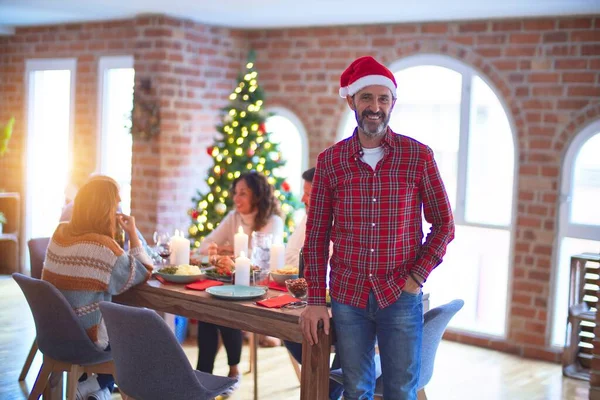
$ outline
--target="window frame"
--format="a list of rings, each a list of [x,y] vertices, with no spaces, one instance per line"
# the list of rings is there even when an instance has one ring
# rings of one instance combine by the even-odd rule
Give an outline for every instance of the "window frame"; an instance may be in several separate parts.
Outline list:
[[[569,237],[588,240],[597,240],[600,236],[600,226],[574,223],[570,222],[571,199],[574,181],[575,166],[575,162],[581,150],[586,142],[597,134],[600,134],[600,118],[590,123],[582,129],[575,136],[569,145],[563,159],[561,179],[561,188],[559,198],[559,230],[558,243],[560,243],[564,237]]]
[[[600,134],[600,118],[589,123],[582,129],[578,131],[570,142],[563,156],[560,173],[560,189],[558,201],[558,211],[556,219],[558,226],[553,247],[551,271],[551,296],[553,300],[549,303],[549,309],[547,322],[549,327],[549,344],[555,348],[562,348],[562,344],[556,345],[553,340],[555,335],[554,328],[556,317],[557,303],[554,299],[558,297],[559,284],[558,279],[560,272],[561,250],[564,239],[569,238],[597,241],[600,236],[600,226],[579,224],[570,222],[570,215],[572,192],[574,182],[575,164],[578,155],[586,142],[597,134]]]
[[[308,160],[310,147],[309,146],[309,141],[307,133],[303,123],[293,111],[281,106],[272,106],[266,108],[267,114],[269,117],[274,116],[279,116],[288,119],[296,128],[299,134],[302,149],[301,150],[301,171],[296,172],[300,175],[306,170],[308,169]],[[300,188],[293,188],[293,190],[299,190],[300,194],[302,191],[302,181],[300,181]]]
[[[105,136],[104,127],[105,120],[104,119],[106,109],[107,111],[105,94],[108,83],[105,79],[105,73],[112,69],[117,69],[134,68],[134,55],[125,55],[121,56],[101,56],[98,63],[98,86],[97,128],[97,137],[96,172],[101,174],[105,172],[109,161],[107,155],[107,141]]]
[[[22,161],[23,165],[28,166],[29,162],[29,155],[32,150],[33,140],[30,136],[30,122],[34,117],[34,110],[29,107],[30,101],[34,95],[34,86],[31,80],[31,74],[36,71],[66,70],[70,70],[70,81],[69,130],[68,159],[67,163],[69,173],[72,173],[74,166],[74,151],[75,147],[74,134],[76,103],[77,58],[53,58],[49,59],[35,58],[30,58],[25,60],[24,83],[25,81],[25,94],[23,104],[23,113],[26,117],[24,123],[25,140],[24,147],[26,150],[22,155]],[[29,194],[29,190],[26,183],[24,188],[25,192],[24,200],[24,228],[22,234],[24,239],[20,250],[24,260],[24,265],[29,265],[29,256],[27,248],[27,241],[31,238],[32,230],[32,219],[26,216],[32,215],[32,209],[33,205]],[[28,175],[29,168],[27,166],[24,173],[25,178],[23,182],[29,182]],[[68,184],[70,176],[66,176]]]

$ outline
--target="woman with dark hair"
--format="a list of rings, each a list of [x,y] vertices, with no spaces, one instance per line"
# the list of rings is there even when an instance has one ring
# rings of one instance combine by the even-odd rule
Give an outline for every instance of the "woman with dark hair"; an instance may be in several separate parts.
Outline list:
[[[273,188],[268,182],[265,176],[257,172],[243,173],[233,181],[232,187],[233,201],[235,209],[229,212],[216,228],[204,239],[199,248],[200,254],[207,254],[210,245],[215,242],[219,247],[219,251],[233,253],[233,243],[235,234],[241,226],[246,234],[251,237],[252,232],[272,233],[274,236],[283,234],[283,221],[280,215],[279,204],[273,193]]]
[[[256,172],[248,172],[240,175],[233,183],[232,187],[233,201],[235,208],[221,222],[215,230],[205,238],[199,249],[201,253],[206,254],[210,245],[215,242],[219,247],[219,251],[231,253],[235,235],[241,225],[244,232],[251,237],[252,232],[269,233],[280,237],[283,233],[283,221],[279,214],[279,204],[273,193],[273,189],[264,175]],[[198,321],[198,342],[199,352],[197,369],[203,372],[212,373],[215,359],[218,349],[218,336],[219,330],[227,353],[229,368],[229,377],[238,378],[238,383],[222,395],[227,396],[239,387],[240,373],[238,367],[240,361],[242,346],[242,331]]]
[[[92,341],[101,349],[106,349],[109,345],[107,332],[99,307],[100,301],[110,301],[113,295],[122,293],[133,286],[144,282],[151,276],[152,262],[146,253],[137,235],[134,217],[116,213],[120,200],[118,184],[111,178],[104,176],[93,176],[79,191],[75,199],[71,221],[59,224],[50,241],[42,273],[42,279],[51,283],[60,291],[71,305],[80,323]],[[112,375],[101,375],[89,377],[78,385],[77,400],[110,399],[110,392],[114,384]],[[114,240],[118,225],[129,234],[130,240],[129,252],[125,252]]]

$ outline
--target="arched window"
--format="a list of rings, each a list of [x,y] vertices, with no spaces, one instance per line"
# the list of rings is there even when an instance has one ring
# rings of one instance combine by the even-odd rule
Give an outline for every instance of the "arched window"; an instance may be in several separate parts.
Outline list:
[[[302,172],[308,168],[308,142],[305,128],[302,123],[295,114],[284,108],[277,107],[266,110],[273,115],[267,118],[266,125],[267,130],[270,134],[270,140],[275,143],[278,143],[282,158],[286,162],[285,166],[274,171],[274,174],[285,178],[290,185],[294,193],[301,197],[303,189]],[[300,213],[296,218],[300,218],[304,213]]]
[[[554,304],[552,338],[552,344],[563,347],[565,338],[569,285],[570,256],[587,252],[596,253],[600,252],[600,120],[591,124],[577,135],[569,147],[565,157],[563,165],[559,217],[559,235],[558,240],[559,248],[556,254],[556,271],[554,281]]]
[[[419,55],[404,59],[391,66],[398,84],[398,97],[390,121],[391,128],[396,132],[416,139],[432,148],[452,205],[456,224],[456,237],[449,247],[443,263],[429,277],[427,286],[431,294],[432,307],[459,297],[465,299],[465,308],[451,323],[453,327],[476,332],[501,336],[505,334],[508,280],[512,256],[511,252],[515,157],[515,146],[511,126],[504,106],[486,78],[470,67],[450,57],[434,55]],[[350,111],[340,133],[341,138],[350,136],[356,124],[355,115]],[[424,234],[430,230],[425,225]]]

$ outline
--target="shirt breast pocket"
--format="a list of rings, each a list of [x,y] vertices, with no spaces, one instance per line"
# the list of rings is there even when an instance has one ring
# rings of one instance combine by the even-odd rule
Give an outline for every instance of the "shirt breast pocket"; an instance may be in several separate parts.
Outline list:
[[[393,209],[394,206],[403,208],[413,206],[419,202],[419,193],[417,184],[413,181],[407,180],[398,180],[394,181],[390,180],[386,184],[382,185],[382,200],[387,202]]]

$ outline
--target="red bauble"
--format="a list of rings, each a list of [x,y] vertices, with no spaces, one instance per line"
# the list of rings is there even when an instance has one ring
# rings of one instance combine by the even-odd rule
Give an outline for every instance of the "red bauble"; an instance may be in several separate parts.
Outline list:
[[[254,156],[255,152],[255,151],[250,148],[248,148],[247,152],[247,156],[250,157]]]
[[[198,218],[199,214],[199,212],[195,210],[193,210],[191,216],[193,220],[194,218],[194,220]]]
[[[281,188],[286,192],[289,192],[291,188],[290,187],[289,183],[286,181],[285,181],[281,184]]]
[[[210,156],[212,156],[212,151],[213,153],[214,146],[211,146],[207,148],[207,154]]]
[[[267,130],[266,125],[265,123],[261,123],[259,126],[259,130],[261,133],[265,133]]]

